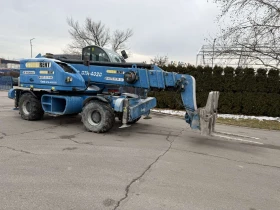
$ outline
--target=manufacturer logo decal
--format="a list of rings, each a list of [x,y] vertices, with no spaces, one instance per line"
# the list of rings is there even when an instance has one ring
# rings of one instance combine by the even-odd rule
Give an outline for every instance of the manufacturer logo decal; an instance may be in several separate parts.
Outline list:
[[[51,62],[28,62],[25,64],[26,68],[50,68],[51,66]]]

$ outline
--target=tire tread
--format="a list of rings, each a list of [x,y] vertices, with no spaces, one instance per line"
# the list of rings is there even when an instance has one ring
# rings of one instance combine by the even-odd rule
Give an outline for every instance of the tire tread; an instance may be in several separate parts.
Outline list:
[[[82,116],[82,121],[87,131],[98,133],[103,133],[109,131],[113,126],[115,122],[115,116],[114,112],[109,104],[101,101],[95,100],[91,100],[93,101],[89,101],[83,108],[83,110],[81,114]],[[89,125],[87,121],[87,115],[86,117],[87,111],[87,109],[90,109],[91,104],[92,104],[94,103],[98,106],[102,107],[106,117],[104,121],[103,125],[100,129],[96,129]]]
[[[25,93],[20,97],[19,102],[19,106],[20,114],[22,118],[29,121],[33,121],[42,119],[42,118],[44,114],[40,100],[38,100],[35,96],[30,93]],[[23,111],[22,110],[22,105],[25,100],[29,100],[30,102],[31,107],[31,111],[29,115],[25,115]]]

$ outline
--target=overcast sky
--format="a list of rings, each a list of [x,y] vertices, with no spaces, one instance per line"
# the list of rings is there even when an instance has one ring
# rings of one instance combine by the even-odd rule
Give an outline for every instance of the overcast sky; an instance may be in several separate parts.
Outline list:
[[[82,23],[86,17],[90,17],[94,20],[101,21],[113,30],[130,28],[134,30],[134,35],[129,41],[128,45],[132,54],[130,61],[148,61],[156,55],[168,55],[170,61],[173,60],[194,63],[196,55],[201,45],[205,44],[204,38],[214,34],[217,30],[217,24],[215,21],[219,11],[216,5],[206,0],[98,0],[69,0],[65,1],[51,0],[40,1],[30,0],[0,0],[0,18],[1,22],[0,27],[0,57],[17,59],[30,57],[30,47],[29,40],[33,37],[33,57],[40,53],[61,53],[71,41],[68,31],[69,28],[66,22],[66,18],[71,16]]]

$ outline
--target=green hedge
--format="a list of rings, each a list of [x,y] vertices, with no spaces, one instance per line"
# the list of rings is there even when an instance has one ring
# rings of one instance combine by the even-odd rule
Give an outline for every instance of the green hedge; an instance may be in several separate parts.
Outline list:
[[[220,91],[219,108],[219,113],[228,114],[239,114],[248,115],[280,117],[280,79],[278,70],[270,69],[265,69],[239,68],[235,69],[231,67],[222,68],[217,66],[213,68],[197,66],[199,67],[189,66],[185,67],[163,66],[162,69],[169,72],[175,72],[183,74],[191,74],[196,80],[196,84],[197,104],[199,108],[205,106],[209,92],[213,90]],[[160,92],[151,92],[150,95],[156,97],[158,102],[157,106],[158,108],[183,109],[182,101],[179,93],[165,91]]]

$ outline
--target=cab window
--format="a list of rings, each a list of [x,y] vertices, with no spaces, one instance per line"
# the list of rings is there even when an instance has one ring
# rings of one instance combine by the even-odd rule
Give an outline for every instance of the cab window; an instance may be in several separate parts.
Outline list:
[[[70,66],[64,63],[59,62],[55,62],[66,72],[75,74],[77,72],[75,70],[70,67]]]
[[[124,57],[122,57],[117,53],[111,50],[105,49],[104,49],[110,57],[112,62],[121,63],[125,63],[125,60],[122,58]]]
[[[89,47],[85,48],[83,53],[83,57],[88,56],[90,59],[90,61],[97,62],[110,62],[110,60],[108,56],[105,51],[104,52],[101,48],[94,46],[96,47]]]

